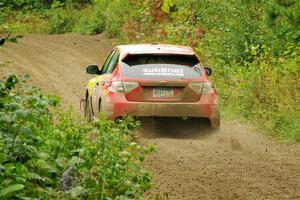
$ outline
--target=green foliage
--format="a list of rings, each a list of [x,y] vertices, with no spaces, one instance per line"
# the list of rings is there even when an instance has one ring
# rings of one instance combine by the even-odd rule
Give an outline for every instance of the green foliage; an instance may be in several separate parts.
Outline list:
[[[282,0],[273,0],[271,1],[270,1],[266,9],[266,16],[269,22],[269,23],[274,24],[279,23],[288,24],[295,27],[299,27],[300,25],[300,1],[298,0],[288,0],[290,1]]]
[[[171,14],[172,10],[172,8],[176,7],[175,6],[174,2],[172,1],[174,0],[164,0],[161,8],[165,13],[170,14]]]
[[[43,6],[47,4],[45,4],[43,5],[42,1],[34,0],[3,0],[0,2],[0,6],[3,8],[8,8],[16,10],[20,10],[21,9],[26,10],[30,10],[42,7]]]
[[[268,42],[271,47],[275,55],[278,56],[286,50],[289,45],[294,44],[300,44],[300,1],[298,0],[284,1],[278,0],[274,0],[269,2],[266,6],[264,14],[264,22],[267,26],[268,32],[266,33],[269,40]]]
[[[251,64],[246,68],[239,65],[233,65],[229,68],[223,69],[216,69],[214,81],[221,97],[224,111],[226,112],[235,113],[240,116],[249,120],[256,125],[268,129],[271,133],[275,133],[282,139],[290,141],[300,141],[300,131],[299,122],[300,118],[299,97],[300,86],[298,81],[300,77],[299,56],[279,62],[273,58],[269,60],[265,58]]]
[[[58,34],[70,32],[77,32],[85,34],[95,34],[103,32],[104,30],[112,37],[121,36],[124,22],[129,19],[137,15],[137,8],[128,0],[118,0],[114,1],[106,0],[96,0],[92,1],[88,0],[63,0],[59,1],[57,0],[52,1],[52,0],[42,2],[35,0],[22,1],[20,5],[21,0],[15,0],[11,2],[7,1],[2,3],[3,7],[1,9],[0,22],[10,21],[7,25],[17,27],[15,32],[22,30],[30,32],[30,28],[25,26],[22,22],[24,19],[28,18],[28,22],[24,24],[30,24],[32,21],[31,17],[35,20],[40,32],[46,32],[52,34]],[[22,12],[17,12],[18,10],[22,10]],[[1,24],[0,26],[0,33],[1,31]]]
[[[20,184],[14,184],[0,190],[0,197],[4,198],[9,196],[11,194],[15,192],[23,189],[24,187],[24,185]]]
[[[82,11],[78,23],[76,23],[73,30],[80,33],[87,34],[96,34],[105,31],[112,37],[119,37],[122,35],[123,27],[124,22],[129,19],[134,18],[137,14],[136,7],[130,1],[126,0],[118,0],[114,1],[104,0],[94,0],[93,5],[88,7]]]
[[[102,33],[105,29],[105,19],[103,13],[98,11],[97,10],[95,7],[89,7],[85,9],[84,9],[79,17],[79,19],[78,23],[76,23],[73,29],[76,32],[84,34],[93,34]]]
[[[122,33],[122,27],[125,20],[129,18],[129,17],[135,13],[134,8],[131,3],[127,0],[116,0],[118,1],[111,2],[108,6],[104,14],[105,16],[106,26],[106,30],[109,34],[109,35],[113,37],[120,36]],[[98,1],[99,3],[99,0],[95,0]],[[122,13],[121,15],[119,14]]]
[[[140,166],[148,149],[140,146],[133,141],[131,130],[138,125],[131,119],[125,119],[117,124],[102,118],[92,123],[88,123],[78,117],[73,110],[66,112],[59,109],[57,97],[43,95],[39,89],[26,86],[17,76],[13,75],[0,82],[0,195],[0,199],[106,199],[137,199],[149,187],[150,175]]]
[[[0,6],[4,8],[8,8],[12,10],[23,10],[21,11],[28,10],[41,9],[50,8],[52,4],[58,4],[56,3],[63,4],[71,4],[77,7],[79,7],[82,5],[86,4],[91,3],[91,0],[3,0],[0,2]]]
[[[71,4],[69,5],[65,8],[62,3],[54,2],[51,7],[51,9],[48,13],[47,17],[49,18],[49,28],[48,32],[51,34],[60,34],[70,32],[72,31],[74,26],[77,22],[78,18]]]
[[[17,34],[34,33],[64,33],[73,31],[75,24],[77,24],[79,20],[80,10],[84,8],[92,2],[89,0],[42,0],[44,1],[36,0],[15,0],[9,1],[0,2],[3,6],[0,6],[0,34],[4,32],[5,27],[9,27],[12,32]]]

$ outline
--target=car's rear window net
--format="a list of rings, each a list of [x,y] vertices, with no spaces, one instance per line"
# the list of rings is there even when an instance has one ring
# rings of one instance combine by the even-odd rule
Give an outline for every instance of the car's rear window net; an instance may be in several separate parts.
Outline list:
[[[141,55],[137,54],[135,55],[129,55],[121,62],[123,62],[130,66],[140,65],[149,64],[174,64],[187,66],[191,67],[199,63],[199,61],[196,56],[192,55],[155,55],[151,54],[151,55],[143,54]]]
[[[202,69],[196,56],[184,55],[154,55],[130,55],[122,61],[121,66],[121,70],[123,75],[128,77],[135,78],[165,79],[169,79],[173,80],[178,79],[191,79],[198,78],[202,76]]]

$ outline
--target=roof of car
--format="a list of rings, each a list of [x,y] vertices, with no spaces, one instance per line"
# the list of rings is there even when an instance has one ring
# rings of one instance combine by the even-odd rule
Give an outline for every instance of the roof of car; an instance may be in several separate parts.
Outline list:
[[[162,44],[133,44],[131,45],[123,45],[117,46],[123,53],[134,54],[178,54],[189,55],[193,55],[195,54],[191,47],[185,46],[176,45]]]

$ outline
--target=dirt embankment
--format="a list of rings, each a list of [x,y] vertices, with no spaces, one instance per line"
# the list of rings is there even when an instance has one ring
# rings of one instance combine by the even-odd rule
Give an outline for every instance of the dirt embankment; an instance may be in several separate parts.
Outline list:
[[[143,200],[156,194],[168,194],[169,199],[239,199],[243,200],[248,199],[300,199],[300,148],[298,144],[290,145],[278,143],[246,127],[234,122],[223,123],[219,132],[210,133],[204,123],[198,123],[194,121],[184,121],[176,119],[161,119],[157,120],[146,120],[139,136],[139,142],[147,144],[156,144],[157,152],[147,158],[144,166],[153,173],[154,181],[153,187],[144,195]],[[18,44],[8,43],[5,48],[0,49],[0,77],[10,72],[27,73],[31,75],[34,84],[38,84],[45,90],[60,96],[65,105],[72,105],[79,109],[79,101],[83,97],[85,85],[90,76],[85,74],[85,64],[101,64],[112,47],[112,42],[104,36],[81,36],[73,35],[56,35],[52,36],[38,35],[25,36]]]

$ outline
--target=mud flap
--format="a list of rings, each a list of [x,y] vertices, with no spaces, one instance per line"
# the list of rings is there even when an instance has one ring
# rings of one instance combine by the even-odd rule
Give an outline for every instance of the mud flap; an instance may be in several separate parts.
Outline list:
[[[220,118],[211,118],[210,120],[211,128],[215,129],[219,129],[220,127]]]

